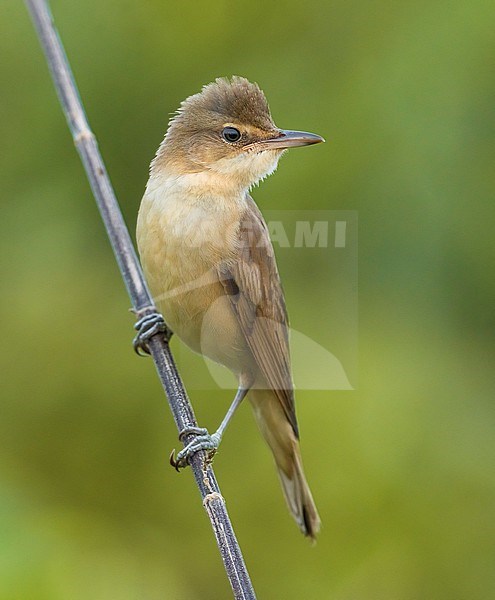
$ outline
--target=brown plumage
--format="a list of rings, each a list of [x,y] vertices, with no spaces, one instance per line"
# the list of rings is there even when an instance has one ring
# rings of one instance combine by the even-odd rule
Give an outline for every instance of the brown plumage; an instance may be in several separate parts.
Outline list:
[[[274,170],[283,151],[290,147],[317,143],[323,139],[312,134],[282,131],[274,125],[265,96],[258,86],[239,76],[231,80],[219,79],[203,88],[202,92],[185,100],[174,118],[152,164],[150,177],[138,218],[138,244],[144,268],[155,299],[168,325],[193,349],[230,368],[239,380],[238,404],[247,391],[261,431],[273,453],[288,506],[302,532],[314,539],[320,522],[302,467],[290,364],[287,313],[274,253],[262,214],[247,192],[251,186]],[[184,465],[190,452],[211,447],[211,437],[195,441],[178,455]],[[216,446],[229,419],[230,413],[215,435]]]
[[[239,253],[236,261],[232,263],[219,263],[219,279],[226,287],[233,282],[237,290],[236,294],[229,293],[229,298],[246,340],[260,370],[261,380],[252,387],[266,387],[274,391],[279,400],[296,436],[299,436],[295,410],[293,386],[291,374],[288,332],[288,319],[283,292],[269,235],[262,215],[252,198],[248,195],[246,209],[241,218],[239,233]]]

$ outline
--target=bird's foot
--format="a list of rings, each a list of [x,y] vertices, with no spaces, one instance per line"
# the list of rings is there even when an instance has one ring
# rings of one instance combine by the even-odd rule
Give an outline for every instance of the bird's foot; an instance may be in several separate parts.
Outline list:
[[[166,340],[169,341],[173,333],[168,328],[164,321],[163,317],[160,313],[154,312],[154,313],[146,315],[141,318],[135,323],[134,327],[138,333],[133,340],[133,348],[138,355],[143,356],[150,353],[148,346],[148,340],[155,335],[159,333],[163,334]]]
[[[212,459],[220,444],[221,436],[218,432],[211,434],[204,428],[194,427],[188,427],[180,432],[179,438],[182,442],[186,435],[196,435],[175,457],[175,450],[173,450],[170,456],[170,463],[177,471],[188,466],[190,458],[199,451],[207,451],[208,457],[208,461]]]

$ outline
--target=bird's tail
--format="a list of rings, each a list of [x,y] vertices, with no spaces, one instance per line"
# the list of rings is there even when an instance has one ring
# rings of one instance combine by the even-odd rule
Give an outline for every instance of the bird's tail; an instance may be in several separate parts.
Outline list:
[[[291,426],[277,397],[272,390],[253,389],[249,395],[255,414],[258,425],[273,454],[287,504],[291,513],[302,532],[314,541],[320,527],[320,519],[303,471],[299,441]]]

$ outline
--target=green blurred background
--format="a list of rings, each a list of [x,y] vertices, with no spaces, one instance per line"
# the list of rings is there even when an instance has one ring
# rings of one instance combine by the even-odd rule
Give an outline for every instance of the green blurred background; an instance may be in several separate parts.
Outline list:
[[[294,152],[282,161],[279,172],[254,193],[263,209],[356,210],[359,216],[359,384],[355,391],[299,392],[298,409],[306,467],[324,524],[317,546],[311,549],[288,516],[271,461],[247,406],[236,417],[214,464],[259,597],[274,599],[319,598],[342,600],[482,600],[495,596],[494,343],[494,204],[495,8],[492,1],[383,1],[251,3],[89,0],[68,3],[57,0],[52,6],[88,112],[129,226],[133,229],[151,158],[179,101],[219,75],[241,74],[261,83],[278,125],[320,132],[329,142],[320,148]],[[83,172],[59,108],[37,40],[22,2],[0,3],[0,54],[2,157],[0,162],[2,198],[0,226],[2,310],[0,456],[0,600],[228,599],[231,594],[190,472],[178,475],[165,464],[177,434],[150,360],[136,359],[130,348],[132,325],[128,301]],[[200,423],[214,428],[230,401],[230,391],[190,391]],[[310,295],[287,298],[293,320],[312,310]],[[282,274],[293,282],[304,281],[305,273],[281,264]],[[193,388],[193,373],[184,372],[184,380]]]

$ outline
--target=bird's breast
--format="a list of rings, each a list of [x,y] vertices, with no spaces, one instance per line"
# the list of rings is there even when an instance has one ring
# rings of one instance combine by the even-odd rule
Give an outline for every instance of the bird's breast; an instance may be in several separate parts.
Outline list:
[[[238,251],[238,233],[243,210],[242,199],[195,193],[183,186],[157,185],[150,182],[143,198],[138,217],[137,230],[137,241],[143,267],[154,299],[170,327],[193,348],[197,350],[204,316],[224,293],[223,287],[219,281],[217,268],[221,262],[234,259]]]

